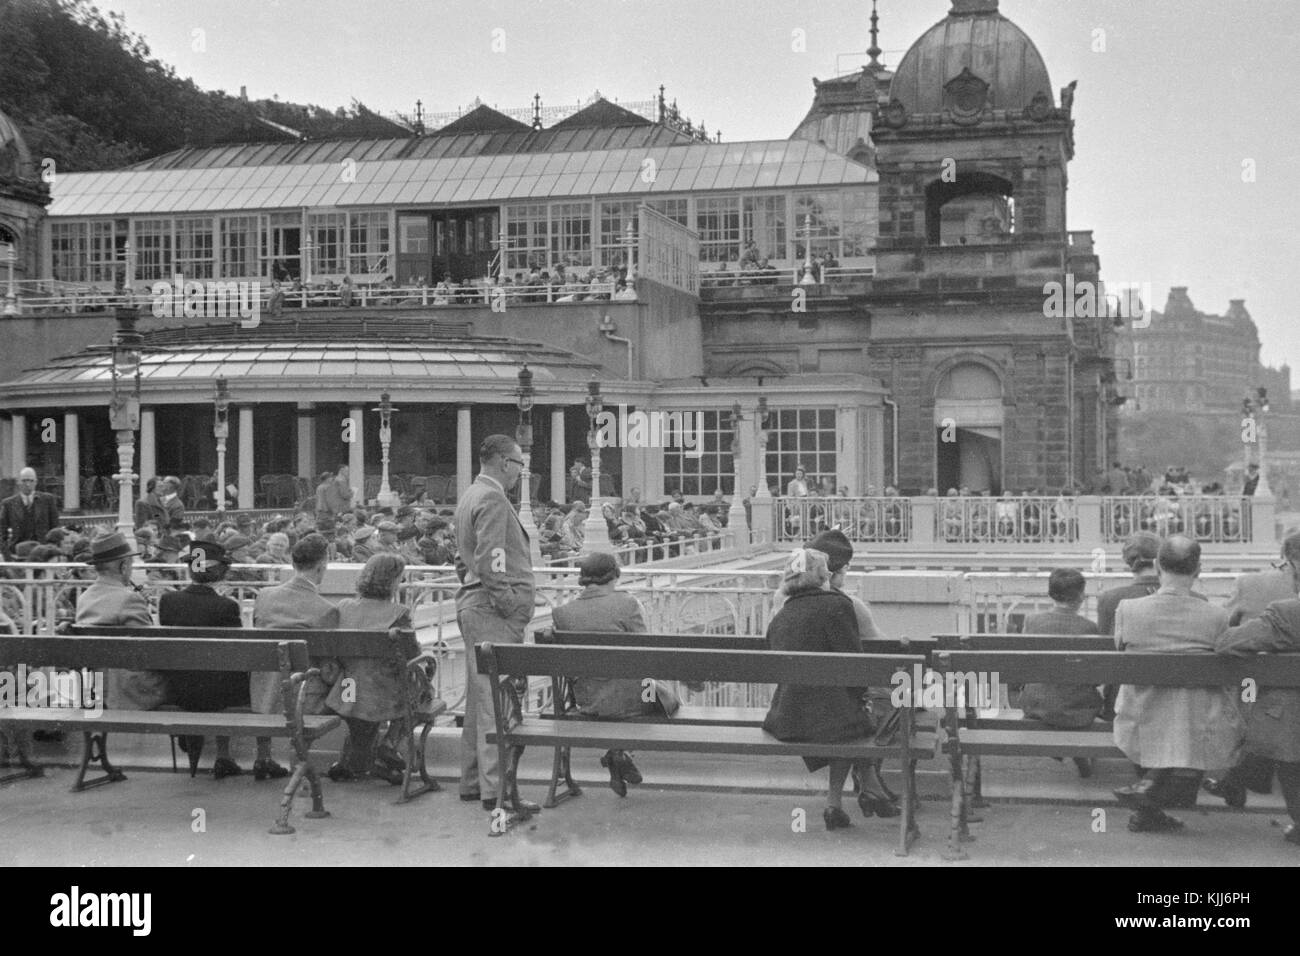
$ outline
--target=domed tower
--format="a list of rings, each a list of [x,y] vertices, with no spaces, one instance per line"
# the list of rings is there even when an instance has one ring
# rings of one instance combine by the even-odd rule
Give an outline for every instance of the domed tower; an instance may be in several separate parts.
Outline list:
[[[50,197],[48,185],[42,181],[18,126],[10,117],[0,111],[0,248],[0,298],[7,296],[10,265],[8,250],[12,247],[16,255],[13,261],[13,276],[17,280],[39,277],[39,231]]]
[[[946,16],[917,39],[899,61],[871,126],[881,195],[872,316],[873,371],[889,384],[899,408],[900,482],[908,485],[1000,490],[1053,489],[1081,485],[1108,456],[1117,426],[1110,320],[1092,315],[1051,315],[1045,304],[1049,284],[1096,281],[1099,267],[1090,233],[1066,230],[1067,165],[1073,154],[1073,82],[1055,100],[1046,63],[1031,38],[999,12],[997,0],[953,0]]]

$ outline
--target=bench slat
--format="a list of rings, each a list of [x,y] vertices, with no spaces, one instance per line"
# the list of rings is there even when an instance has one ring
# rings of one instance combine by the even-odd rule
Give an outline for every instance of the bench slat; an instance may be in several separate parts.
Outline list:
[[[171,638],[193,640],[239,640],[308,641],[312,657],[338,657],[388,659],[393,655],[386,641],[388,631],[372,630],[318,630],[275,628],[219,628],[160,626],[146,627],[140,626],[102,627],[87,625],[76,625],[69,633],[78,636],[105,636],[159,639]],[[414,632],[408,629],[402,633],[415,643]]]
[[[814,755],[845,758],[892,757],[897,756],[899,748],[875,746],[868,737],[857,741],[829,743],[795,742],[780,741],[758,728],[735,726],[689,726],[670,723],[638,723],[565,720],[527,722],[512,729],[508,735],[512,745],[534,745],[588,747],[602,749],[631,749],[685,752],[772,755]],[[933,734],[918,734],[914,736],[913,755],[920,760],[934,757],[937,739]],[[488,743],[496,743],[496,733],[494,729],[488,733]]]
[[[1116,650],[1114,639],[1108,636],[1086,635],[1073,636],[1063,635],[1023,635],[980,634],[976,635],[936,635],[938,650],[996,651],[1090,651],[1103,652]]]
[[[283,642],[263,640],[198,640],[168,638],[88,637],[0,637],[0,665],[16,665],[24,663],[30,666],[77,668],[117,668],[137,670],[279,671],[277,646],[281,643],[288,649],[291,669],[301,671],[308,667],[308,646],[300,635],[296,640]]]
[[[1043,651],[1039,652],[939,651],[936,655],[936,666],[949,671],[992,673],[996,671],[1003,683],[1041,682],[1063,684],[1125,684],[1173,687],[1241,686],[1242,679],[1250,678],[1260,686],[1300,688],[1300,654],[1274,654],[1243,658],[1227,658],[1208,653],[1167,654],[1111,651],[1099,652]]]
[[[491,656],[495,654],[497,671],[502,675],[525,676],[561,674],[571,677],[643,678],[651,675],[657,679],[764,683],[795,683],[811,686],[856,686],[890,685],[892,674],[925,665],[921,655],[878,655],[864,654],[720,651],[690,649],[612,648],[502,644],[478,646],[480,673],[490,673]]]
[[[0,709],[0,724],[84,732],[160,733],[290,737],[293,733],[282,714],[201,713],[197,712],[105,710],[94,717],[79,709],[39,708],[16,707]],[[325,733],[342,723],[342,718],[334,715],[304,716],[304,726],[313,737]]]
[[[1115,745],[1111,736],[1086,730],[1078,731],[1055,730],[1049,733],[1037,731],[962,730],[959,737],[961,754],[967,755],[1042,756],[1080,756],[1124,758],[1124,754]]]

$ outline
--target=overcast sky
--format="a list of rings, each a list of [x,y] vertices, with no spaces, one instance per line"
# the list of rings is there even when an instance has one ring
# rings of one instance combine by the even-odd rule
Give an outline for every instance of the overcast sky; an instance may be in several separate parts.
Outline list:
[[[528,106],[535,91],[550,105],[579,102],[596,92],[625,101],[651,99],[661,82],[687,115],[723,132],[724,140],[787,138],[812,104],[812,76],[824,78],[862,65],[868,41],[870,0],[228,0],[108,0],[99,6],[124,13],[128,28],[144,36],[156,56],[201,86],[335,108],[357,99],[379,112],[410,111],[418,98],[430,113],[464,108],[476,98],[503,109]],[[1293,0],[1002,0],[1000,9],[1035,41],[1047,64],[1054,94],[1075,78],[1076,157],[1070,166],[1069,228],[1093,230],[1105,280],[1151,284],[1159,308],[1170,286],[1186,285],[1197,308],[1221,314],[1231,298],[1244,298],[1260,330],[1263,361],[1300,367],[1300,334],[1288,283],[1300,270],[1300,195],[1294,180],[1300,169],[1300,4]],[[947,14],[949,0],[880,0],[881,47],[891,69],[918,35]],[[1252,160],[1254,182],[1243,182],[1243,162]]]

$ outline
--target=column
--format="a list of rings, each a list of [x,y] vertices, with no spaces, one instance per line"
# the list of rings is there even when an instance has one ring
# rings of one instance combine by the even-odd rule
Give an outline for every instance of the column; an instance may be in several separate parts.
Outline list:
[[[348,461],[351,485],[354,492],[353,503],[367,504],[365,493],[364,426],[364,409],[359,406],[351,406],[349,414],[352,424],[352,440],[348,446]]]
[[[567,474],[565,450],[566,437],[565,430],[565,410],[562,405],[551,409],[550,464],[550,498],[558,503],[564,503],[566,499]]]
[[[22,465],[12,462],[14,425],[13,419],[0,419],[0,476],[15,476]]]
[[[315,454],[316,422],[313,416],[314,402],[300,402],[297,406],[297,475],[312,480],[312,487],[315,487],[316,470]]]
[[[156,462],[156,441],[155,412],[153,408],[142,407],[140,419],[139,457],[140,465],[140,480],[143,484],[151,478],[158,476]]]
[[[254,444],[254,408],[250,405],[239,406],[238,465],[238,508],[243,509],[252,509],[255,505]]]
[[[854,406],[839,406],[836,410],[836,427],[838,443],[836,463],[836,491],[842,486],[847,486],[849,495],[853,495],[859,491],[862,483],[860,444],[860,422],[859,409]]]
[[[12,473],[16,476],[18,471],[27,465],[26,429],[26,414],[17,413],[12,415]]]
[[[457,413],[456,482],[458,499],[466,491],[473,480],[474,451],[472,445],[471,410],[469,406],[458,406]]]
[[[78,512],[81,508],[80,497],[80,458],[78,413],[65,411],[63,427],[64,440],[63,444],[64,458],[63,464],[64,482],[64,491],[63,512]]]

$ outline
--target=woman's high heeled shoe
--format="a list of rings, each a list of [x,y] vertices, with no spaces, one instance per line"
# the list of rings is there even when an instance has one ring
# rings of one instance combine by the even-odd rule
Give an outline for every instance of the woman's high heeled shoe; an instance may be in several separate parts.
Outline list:
[[[900,807],[894,804],[888,797],[881,794],[874,794],[864,789],[857,795],[857,801],[860,809],[865,817],[869,818],[874,815],[883,818],[890,818],[899,816],[902,812]]]
[[[824,810],[823,818],[827,831],[854,827],[852,821],[842,809],[834,807],[828,807]]]

